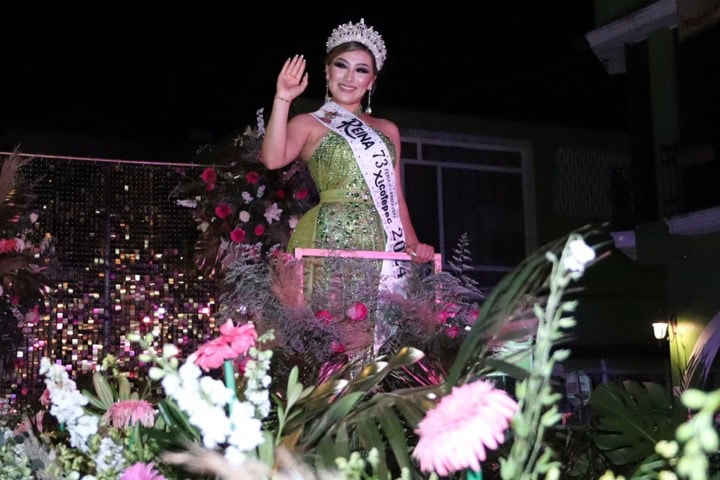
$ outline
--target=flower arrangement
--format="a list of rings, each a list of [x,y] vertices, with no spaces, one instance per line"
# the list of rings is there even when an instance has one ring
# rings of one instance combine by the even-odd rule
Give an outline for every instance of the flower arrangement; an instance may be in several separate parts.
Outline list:
[[[24,157],[17,151],[0,159],[0,333],[0,377],[7,379],[12,378],[24,360],[16,355],[19,347],[24,343],[32,340],[33,327],[37,322],[43,300],[47,295],[52,274],[52,241],[41,228],[38,213],[30,208],[33,197],[32,187],[22,175],[22,168],[34,159],[30,157]]]
[[[238,320],[223,318],[216,336],[192,352],[184,353],[153,334],[131,336],[147,369],[148,386],[142,394],[110,358],[92,375],[95,393],[79,388],[63,366],[45,359],[42,364],[49,400],[42,431],[27,421],[24,430],[6,434],[0,453],[8,478],[137,479],[209,478],[369,478],[481,478],[485,465],[497,464],[502,478],[536,478],[542,472],[557,472],[558,467],[543,440],[543,429],[552,427],[559,419],[549,379],[552,363],[561,359],[563,351],[550,352],[562,329],[572,328],[572,303],[562,300],[563,293],[595,259],[595,252],[580,234],[547,245],[516,268],[484,301],[449,370],[430,383],[415,373],[426,366],[427,354],[411,345],[389,350],[366,360],[356,369],[346,363],[306,381],[295,364],[285,376],[277,375],[280,346],[272,329],[261,330],[245,311]],[[536,299],[533,307],[539,323],[536,341],[531,348],[535,363],[519,384],[517,395],[497,388],[486,374],[496,371],[519,372],[508,357],[498,358],[495,346],[506,322],[524,314],[528,296]],[[356,302],[343,313],[344,321],[358,324],[366,321],[366,306]],[[260,307],[258,321],[278,311]],[[317,322],[325,322],[324,315],[312,316]]]
[[[245,130],[227,140],[199,148],[197,154],[199,163],[207,165],[199,174],[187,177],[177,186],[172,195],[180,206],[190,208],[200,234],[196,246],[195,261],[200,270],[207,273],[219,273],[236,258],[240,250],[260,247],[263,252],[285,246],[300,217],[315,201],[316,194],[305,165],[298,160],[284,169],[269,170],[260,162],[260,149],[265,132],[263,109],[258,109],[256,127],[248,126]]]

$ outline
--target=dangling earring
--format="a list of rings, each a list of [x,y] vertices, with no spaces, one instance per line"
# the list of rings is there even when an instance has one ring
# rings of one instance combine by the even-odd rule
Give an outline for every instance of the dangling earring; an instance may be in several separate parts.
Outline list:
[[[367,105],[365,109],[365,113],[369,115],[373,114],[372,113],[371,103],[371,99],[372,89],[368,89],[368,94]]]
[[[327,80],[326,81],[325,99],[325,103],[326,103],[330,102],[331,98],[329,92],[329,86]]]

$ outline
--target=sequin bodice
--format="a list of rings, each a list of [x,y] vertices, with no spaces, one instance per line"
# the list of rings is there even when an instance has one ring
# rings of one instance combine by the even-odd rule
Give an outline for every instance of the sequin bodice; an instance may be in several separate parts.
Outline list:
[[[374,205],[368,188],[349,144],[337,133],[330,131],[322,138],[319,146],[307,163],[320,197],[320,203],[304,215],[295,230],[289,244],[290,251],[296,247],[308,247],[365,250],[385,250],[385,233]],[[380,137],[388,147],[391,157],[395,163],[396,154],[393,143],[379,132]]]

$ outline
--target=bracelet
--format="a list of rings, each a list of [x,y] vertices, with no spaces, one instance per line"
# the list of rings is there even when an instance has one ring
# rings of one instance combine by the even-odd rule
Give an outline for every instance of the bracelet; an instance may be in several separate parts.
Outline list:
[[[283,97],[277,95],[273,98],[286,102],[287,103],[291,103],[291,101]]]

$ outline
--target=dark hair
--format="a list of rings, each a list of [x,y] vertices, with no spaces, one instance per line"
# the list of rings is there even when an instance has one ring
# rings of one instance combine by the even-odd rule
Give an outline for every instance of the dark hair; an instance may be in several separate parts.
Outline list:
[[[372,62],[373,73],[378,74],[377,62],[375,56],[369,48],[360,42],[352,41],[338,45],[329,51],[326,57],[325,62],[326,65],[331,65],[332,61],[343,53],[350,51],[361,50],[366,51],[370,55]]]

